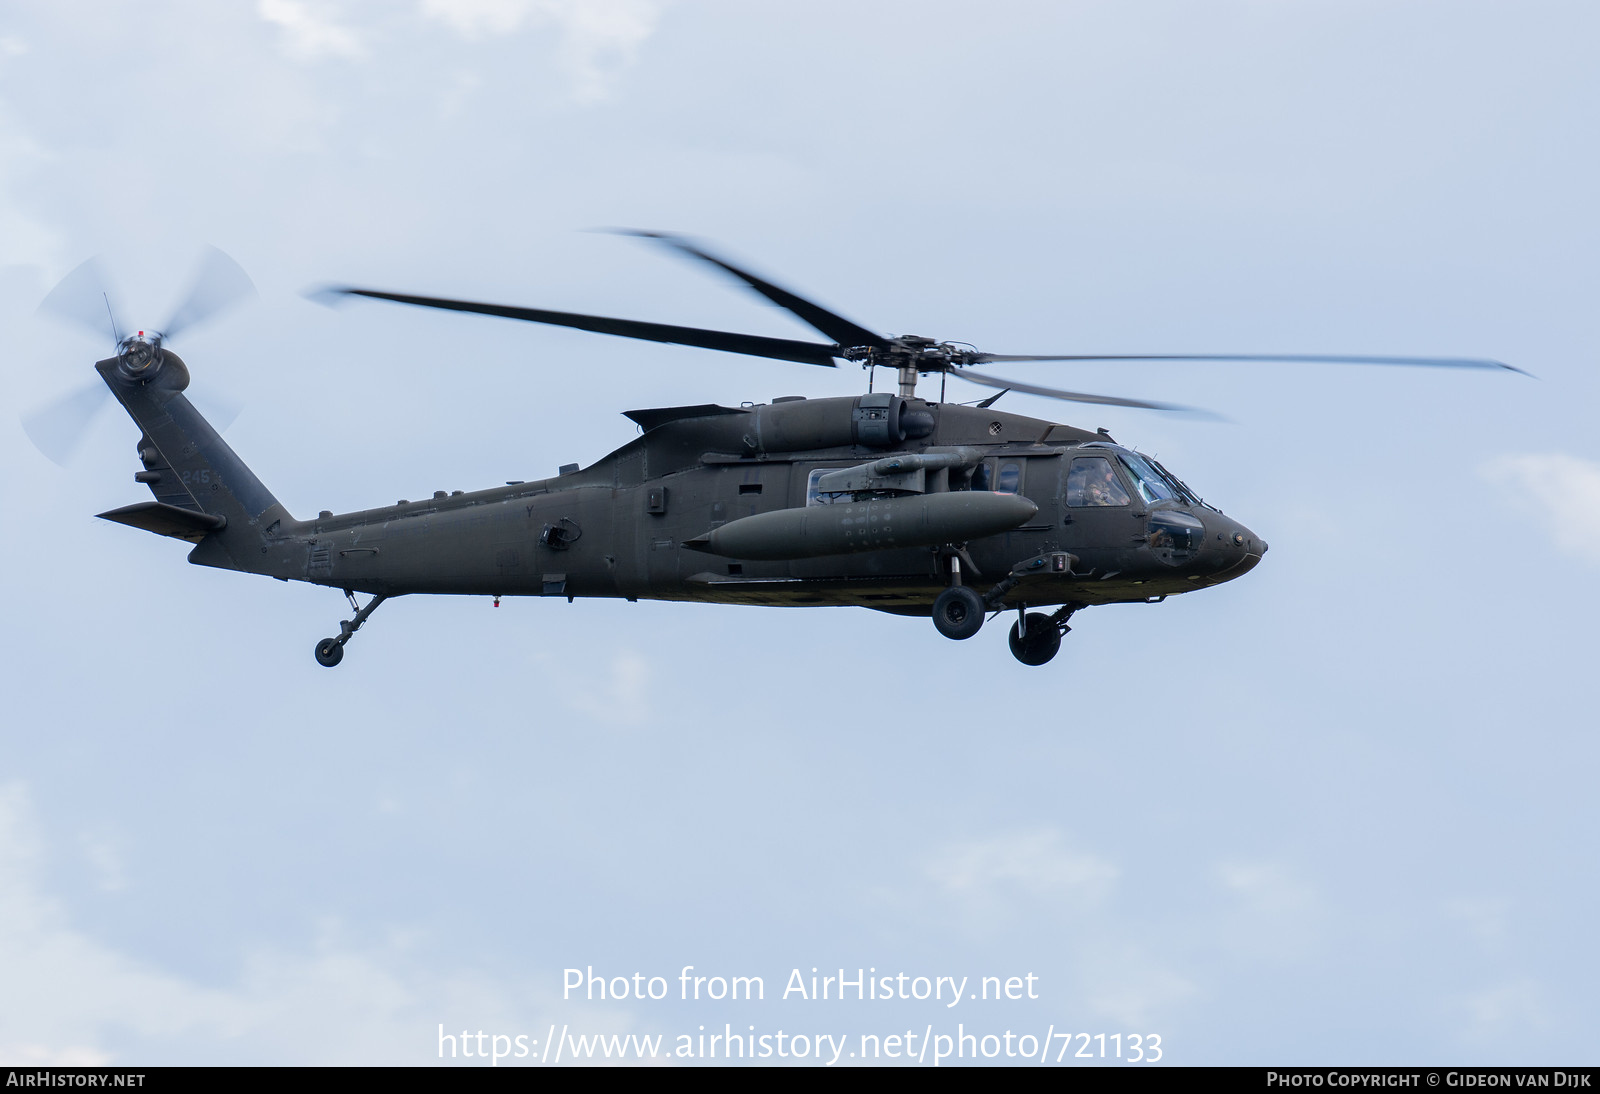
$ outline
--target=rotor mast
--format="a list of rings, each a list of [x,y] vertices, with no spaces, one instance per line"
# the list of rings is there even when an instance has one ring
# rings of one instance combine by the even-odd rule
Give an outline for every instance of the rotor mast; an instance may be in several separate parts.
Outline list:
[[[952,364],[949,348],[923,336],[903,335],[886,340],[886,345],[850,347],[838,354],[846,359],[859,362],[864,368],[891,367],[897,370],[899,397],[906,399],[914,398],[919,376],[924,371],[949,371]]]

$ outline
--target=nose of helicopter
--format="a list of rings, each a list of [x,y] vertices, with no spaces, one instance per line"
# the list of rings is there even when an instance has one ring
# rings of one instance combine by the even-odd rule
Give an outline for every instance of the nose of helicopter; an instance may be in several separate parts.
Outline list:
[[[1241,523],[1216,513],[1208,513],[1205,518],[1207,540],[1198,560],[1200,573],[1196,575],[1204,584],[1216,584],[1239,577],[1253,569],[1261,560],[1268,548],[1267,542]]]

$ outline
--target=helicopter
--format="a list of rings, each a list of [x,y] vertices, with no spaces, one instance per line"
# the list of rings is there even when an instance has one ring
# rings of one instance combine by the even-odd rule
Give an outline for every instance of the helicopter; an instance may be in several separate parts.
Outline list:
[[[354,614],[314,647],[316,662],[334,668],[354,635],[389,598],[418,594],[592,598],[784,606],[854,606],[927,619],[949,640],[970,640],[990,619],[1015,612],[1007,643],[1018,662],[1039,667],[1055,658],[1078,610],[1112,603],[1150,603],[1236,579],[1259,565],[1269,546],[1257,533],[1210,504],[1153,458],[1116,442],[1108,434],[994,409],[1009,390],[1080,403],[1183,412],[1193,407],[1050,388],[970,370],[979,365],[1046,361],[1171,360],[1367,363],[1522,371],[1489,359],[1303,355],[1008,355],[917,335],[883,336],[719,257],[685,237],[659,232],[628,231],[716,268],[833,340],[813,342],[344,286],[308,293],[324,303],[367,298],[828,367],[854,362],[868,371],[868,391],[855,397],[787,397],[735,407],[701,404],[625,411],[642,433],[587,467],[565,464],[554,477],[468,492],[457,490],[354,512],[297,520],[250,470],[185,395],[190,371],[169,345],[177,331],[236,303],[250,281],[230,258],[213,251],[184,304],[164,330],[123,334],[110,319],[118,350],[93,367],[140,430],[136,478],[154,497],[97,516],[192,544],[190,563],[341,589]],[[48,310],[88,322],[100,300],[86,305],[82,267],[47,297]],[[943,385],[953,376],[996,392],[972,404],[945,402]],[[81,404],[78,395],[25,422],[37,444],[54,417]],[[919,377],[940,375],[939,399],[918,397]],[[876,369],[894,370],[897,390],[875,390]]]

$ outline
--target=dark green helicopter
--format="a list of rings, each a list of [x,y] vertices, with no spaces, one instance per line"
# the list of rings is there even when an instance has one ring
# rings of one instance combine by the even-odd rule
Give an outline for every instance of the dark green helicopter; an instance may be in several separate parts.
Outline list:
[[[965,370],[996,362],[1099,360],[1316,361],[1511,369],[1501,362],[1476,359],[1287,355],[999,355],[920,336],[881,336],[672,235],[637,232],[720,268],[833,340],[821,343],[353,288],[321,289],[323,300],[360,296],[830,367],[844,361],[896,370],[899,390],[842,398],[782,398],[765,405],[699,405],[627,411],[643,434],[588,467],[564,466],[556,477],[298,520],[263,485],[184,395],[190,372],[165,344],[176,331],[234,302],[249,281],[227,257],[213,251],[188,300],[163,332],[116,333],[119,352],[94,367],[141,431],[137,475],[155,497],[99,516],[192,543],[190,562],[342,589],[355,614],[314,650],[320,665],[337,666],[351,637],[386,599],[406,594],[623,598],[786,606],[852,605],[931,619],[951,639],[972,638],[990,615],[1016,611],[1008,641],[1018,661],[1039,666],[1054,658],[1073,613],[1090,605],[1151,601],[1235,579],[1258,565],[1268,546],[1256,533],[1211,506],[1156,461],[1095,432],[996,410],[995,400],[1012,390],[1076,402],[1164,410],[1190,408],[1053,389]],[[944,379],[959,370],[960,378],[999,390],[974,406],[943,402]],[[47,309],[82,319],[85,275],[79,272],[50,295]],[[55,421],[82,403],[80,394],[24,422],[42,449]],[[918,377],[941,376],[940,401],[916,397]]]

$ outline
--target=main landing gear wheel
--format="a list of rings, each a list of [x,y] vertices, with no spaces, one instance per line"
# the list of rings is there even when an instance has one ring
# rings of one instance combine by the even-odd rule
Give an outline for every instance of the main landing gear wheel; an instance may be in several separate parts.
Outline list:
[[[315,658],[320,665],[331,668],[339,664],[343,656],[343,645],[337,638],[326,638],[317,643],[315,650]]]
[[[1028,613],[1025,618],[1012,626],[1009,636],[1009,644],[1011,651],[1018,661],[1026,665],[1039,666],[1046,664],[1058,653],[1061,643],[1061,636],[1053,619],[1044,613]]]
[[[977,634],[984,621],[985,607],[982,596],[967,586],[954,586],[941,592],[934,602],[932,616],[935,627],[945,637],[956,640],[965,640]]]

